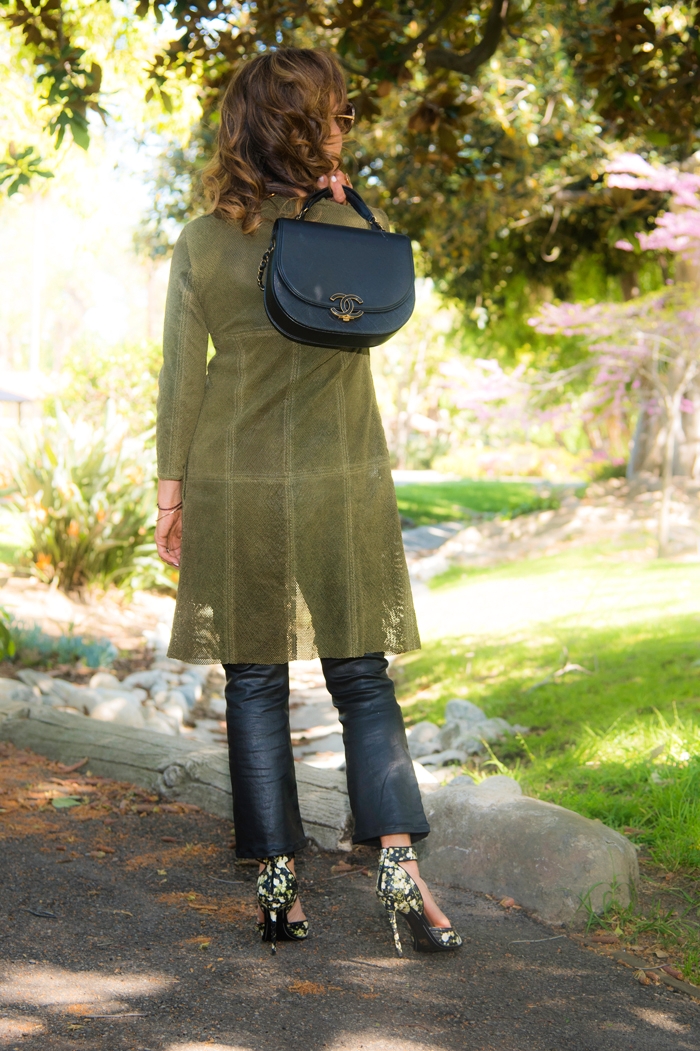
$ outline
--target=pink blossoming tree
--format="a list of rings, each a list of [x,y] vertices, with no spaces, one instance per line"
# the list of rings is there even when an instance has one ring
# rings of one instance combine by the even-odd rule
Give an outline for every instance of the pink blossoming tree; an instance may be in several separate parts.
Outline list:
[[[657,417],[660,425],[662,496],[658,532],[659,555],[667,553],[669,536],[669,511],[675,455],[691,437],[683,425],[683,417],[696,413],[700,375],[700,306],[696,286],[678,282],[655,294],[623,303],[545,305],[530,324],[544,334],[580,335],[587,341],[591,354],[593,404],[600,409],[619,405],[623,399],[636,399],[641,419]],[[613,187],[670,193],[670,209],[657,217],[654,231],[638,234],[638,247],[625,240],[616,242],[621,251],[667,251],[682,256],[687,277],[700,267],[700,176],[663,167],[653,167],[636,154],[625,154],[608,166],[607,182]],[[690,471],[695,477],[700,471],[700,457],[695,449]],[[643,433],[638,425],[635,444]]]

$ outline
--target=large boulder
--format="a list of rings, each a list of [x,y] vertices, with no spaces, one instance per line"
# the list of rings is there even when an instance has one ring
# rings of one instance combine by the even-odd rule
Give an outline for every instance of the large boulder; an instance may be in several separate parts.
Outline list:
[[[456,887],[484,892],[498,898],[509,897],[547,923],[583,926],[590,910],[600,914],[613,899],[625,907],[634,895],[639,878],[636,850],[623,836],[600,823],[553,804],[523,796],[518,783],[499,774],[476,785],[452,784],[425,797],[424,803],[432,834],[418,846],[422,875],[429,880],[438,880]]]

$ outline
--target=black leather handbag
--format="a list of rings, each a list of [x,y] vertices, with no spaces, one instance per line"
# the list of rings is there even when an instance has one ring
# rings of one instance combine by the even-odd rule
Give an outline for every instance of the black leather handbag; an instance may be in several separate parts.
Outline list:
[[[407,322],[413,312],[415,301],[413,256],[408,236],[385,232],[358,193],[345,185],[347,201],[369,225],[367,229],[304,221],[309,211],[318,200],[332,196],[330,189],[320,190],[308,198],[299,215],[294,218],[278,218],[274,224],[270,246],[264,255],[258,271],[258,284],[263,291],[266,313],[273,326],[289,340],[306,345],[349,350],[377,346],[385,342]],[[267,267],[267,281],[262,282]]]

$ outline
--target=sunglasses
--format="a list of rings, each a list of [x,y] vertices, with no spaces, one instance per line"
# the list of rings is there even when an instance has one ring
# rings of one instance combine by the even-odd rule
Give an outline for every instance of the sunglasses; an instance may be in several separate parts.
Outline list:
[[[351,103],[348,104],[343,112],[335,114],[335,120],[342,134],[346,134],[349,133],[353,126],[355,119],[355,106]]]

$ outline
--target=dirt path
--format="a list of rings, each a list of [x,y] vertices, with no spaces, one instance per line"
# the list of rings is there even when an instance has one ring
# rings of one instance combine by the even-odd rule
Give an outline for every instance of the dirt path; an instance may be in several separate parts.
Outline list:
[[[5,745],[0,755],[1,919],[0,968],[0,1047],[25,1051],[315,1051],[463,1051],[575,1051],[700,1049],[700,1006],[658,986],[641,987],[630,971],[529,919],[520,911],[503,909],[483,897],[439,889],[439,898],[466,940],[463,951],[451,956],[417,957],[406,942],[405,959],[394,958],[387,926],[364,868],[374,866],[374,852],[364,848],[349,855],[350,873],[341,870],[349,856],[303,853],[297,860],[313,934],[304,945],[283,944],[275,959],[253,931],[255,866],[234,861],[228,823],[176,806],[167,808],[130,786],[63,771],[55,764]],[[80,804],[56,809],[51,797],[72,795]]]

